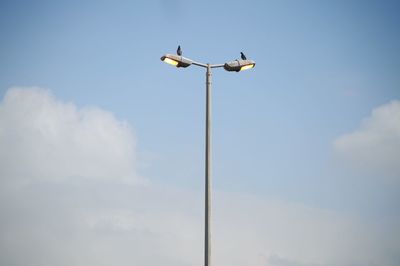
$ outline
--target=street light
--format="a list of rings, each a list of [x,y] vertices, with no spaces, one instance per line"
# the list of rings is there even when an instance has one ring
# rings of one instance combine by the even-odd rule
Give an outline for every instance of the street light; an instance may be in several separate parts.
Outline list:
[[[211,68],[219,68],[223,67],[226,71],[233,71],[238,72],[244,70],[250,69],[255,67],[255,61],[246,59],[242,52],[242,60],[231,61],[224,64],[203,64],[181,56],[182,52],[179,46],[177,51],[178,55],[171,54],[167,54],[161,57],[161,60],[178,68],[183,67],[185,68],[194,65],[206,68],[206,134],[205,157],[205,226],[204,259],[204,266],[211,266],[211,193],[211,74]]]

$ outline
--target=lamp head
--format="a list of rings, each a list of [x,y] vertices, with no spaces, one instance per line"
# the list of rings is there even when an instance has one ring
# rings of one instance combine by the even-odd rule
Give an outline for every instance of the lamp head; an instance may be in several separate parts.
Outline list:
[[[170,64],[177,67],[181,67],[185,68],[191,65],[192,63],[192,61],[182,56],[170,54],[167,54],[163,56],[160,59],[166,63]]]
[[[231,61],[224,64],[224,69],[227,71],[233,71],[238,72],[244,70],[250,69],[255,67],[255,61],[251,60],[234,60],[236,61]]]

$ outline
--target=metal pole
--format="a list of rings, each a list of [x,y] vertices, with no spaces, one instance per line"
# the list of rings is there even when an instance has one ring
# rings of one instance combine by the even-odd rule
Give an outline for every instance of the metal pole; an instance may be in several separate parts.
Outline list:
[[[211,75],[211,65],[207,63],[206,82],[206,136],[205,159],[205,248],[204,266],[211,266],[211,204]]]

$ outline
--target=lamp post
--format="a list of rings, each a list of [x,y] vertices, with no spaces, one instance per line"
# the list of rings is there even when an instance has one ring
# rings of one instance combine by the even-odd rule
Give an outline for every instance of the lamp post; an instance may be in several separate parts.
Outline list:
[[[161,57],[161,60],[178,68],[182,67],[185,68],[191,65],[195,65],[201,67],[206,68],[206,129],[205,136],[206,134],[205,153],[205,230],[204,253],[204,266],[211,266],[211,79],[212,75],[211,68],[219,68],[223,67],[226,71],[233,71],[237,72],[255,67],[255,62],[252,60],[237,60],[225,63],[226,64],[203,64],[184,57],[180,55],[167,54]]]

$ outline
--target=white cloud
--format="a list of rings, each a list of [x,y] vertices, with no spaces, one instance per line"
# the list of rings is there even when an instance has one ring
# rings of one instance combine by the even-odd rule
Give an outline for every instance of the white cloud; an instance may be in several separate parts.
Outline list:
[[[201,266],[203,257],[203,230],[202,193],[190,193],[190,191],[160,188],[153,186],[139,187],[117,184],[112,186],[104,184],[82,184],[69,186],[53,184],[29,185],[7,197],[0,205],[3,217],[0,223],[0,265],[7,265],[104,265],[183,265]],[[214,197],[212,257],[214,265],[235,266],[321,265],[325,266],[360,265],[399,265],[395,255],[399,253],[400,242],[395,234],[389,235],[390,228],[377,228],[357,219],[339,213],[307,207],[302,205],[278,202],[239,194],[225,194],[216,192]]]
[[[139,186],[125,180],[137,181],[135,151],[135,142],[129,125],[119,121],[108,112],[95,108],[78,108],[74,105],[61,102],[42,89],[9,89],[0,106],[0,179],[0,265],[28,265],[89,266],[94,265],[201,266],[203,258],[203,193],[152,184]],[[344,214],[295,204],[269,200],[249,195],[220,193],[216,191],[213,205],[213,232],[212,253],[214,265],[228,266],[337,265],[399,265],[399,238],[393,233],[393,228],[380,228]]]
[[[353,166],[360,170],[367,172],[371,171],[375,174],[378,173],[382,177],[400,178],[400,165],[399,161],[400,155],[400,101],[392,101],[373,110],[371,115],[364,120],[360,128],[351,133],[345,134],[334,141],[334,151],[343,159]]]
[[[216,214],[216,246],[218,265],[264,265],[269,266],[284,265],[396,265],[393,259],[396,253],[387,252],[388,247],[392,248],[399,244],[398,239],[387,235],[386,229],[376,227],[348,214],[305,206],[300,204],[269,200],[258,197],[232,194],[222,196],[221,204],[216,206],[221,214]]]
[[[10,177],[17,182],[29,182],[33,180],[62,181],[80,178],[89,179],[118,180],[122,182],[138,182],[139,178],[136,172],[135,140],[127,123],[119,121],[109,112],[93,107],[78,108],[74,104],[62,102],[53,97],[49,91],[38,88],[11,88],[6,94],[0,105],[0,175],[2,179]]]

